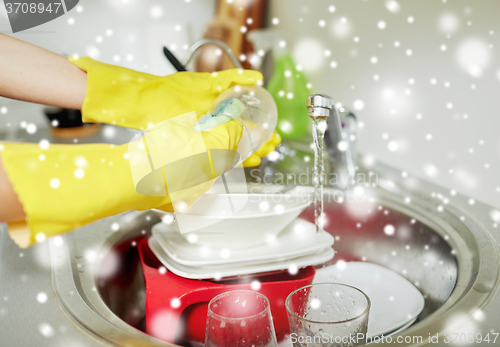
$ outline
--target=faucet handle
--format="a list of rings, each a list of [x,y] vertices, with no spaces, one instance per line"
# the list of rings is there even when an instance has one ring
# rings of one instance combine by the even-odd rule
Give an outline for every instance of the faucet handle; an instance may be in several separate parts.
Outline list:
[[[322,108],[331,109],[335,107],[335,101],[329,96],[321,94],[316,94],[309,96],[307,99],[307,107],[310,108],[318,108],[316,107]]]

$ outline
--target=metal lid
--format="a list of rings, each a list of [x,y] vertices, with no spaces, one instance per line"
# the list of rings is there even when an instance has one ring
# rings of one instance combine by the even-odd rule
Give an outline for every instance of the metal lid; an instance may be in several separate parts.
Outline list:
[[[310,108],[319,107],[324,108],[331,109],[333,108],[335,104],[334,100],[330,97],[326,95],[320,94],[316,94],[308,97],[307,102],[307,107]]]

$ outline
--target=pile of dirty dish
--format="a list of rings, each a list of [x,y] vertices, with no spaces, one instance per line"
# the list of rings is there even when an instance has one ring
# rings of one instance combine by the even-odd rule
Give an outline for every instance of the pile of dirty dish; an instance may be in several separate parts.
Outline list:
[[[280,194],[204,194],[188,211],[172,214],[162,214],[162,222],[155,225],[152,230],[152,236],[149,240],[149,247],[161,263],[171,272],[182,277],[192,279],[218,279],[251,274],[266,273],[287,270],[292,273],[303,267],[325,263],[334,257],[333,245],[334,239],[327,231],[316,232],[315,224],[297,218],[311,202],[309,195]]]

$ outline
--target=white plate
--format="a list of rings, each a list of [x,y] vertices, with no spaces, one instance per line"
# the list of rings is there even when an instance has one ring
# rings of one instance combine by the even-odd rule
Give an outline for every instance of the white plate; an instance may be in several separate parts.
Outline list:
[[[410,282],[395,272],[386,268],[372,263],[360,262],[342,262],[317,270],[313,283],[333,282],[347,284],[358,288],[364,292],[371,300],[371,308],[370,312],[367,336],[374,336],[392,332],[402,327],[417,317],[423,309],[425,301],[419,290]]]
[[[270,260],[281,261],[318,252],[333,245],[335,239],[329,233],[324,231],[317,234],[315,224],[302,219],[297,219],[288,226],[273,240],[269,243],[254,247],[234,250],[228,249],[216,249],[189,242],[176,230],[175,224],[169,225],[162,223],[155,224],[152,229],[152,233],[158,243],[172,260],[180,264],[188,266],[202,266],[245,262],[262,263]]]
[[[385,337],[397,334],[409,328],[417,319],[417,317],[416,317],[401,327],[391,332],[387,333],[384,334],[384,338]]]
[[[239,276],[243,275],[276,271],[292,268],[302,268],[311,265],[316,265],[324,263],[332,259],[334,255],[334,248],[328,248],[315,254],[299,257],[281,262],[277,262],[273,261],[269,263],[258,264],[246,263],[223,265],[214,265],[207,267],[200,266],[196,267],[185,266],[176,262],[169,257],[158,243],[153,235],[149,239],[148,243],[151,250],[166,268],[179,276],[191,279],[208,279]]]

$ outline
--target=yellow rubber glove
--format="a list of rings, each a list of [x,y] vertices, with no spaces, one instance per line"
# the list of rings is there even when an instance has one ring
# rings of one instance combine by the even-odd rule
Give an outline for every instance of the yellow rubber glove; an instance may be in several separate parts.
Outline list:
[[[166,126],[149,133],[136,142],[119,146],[104,144],[72,145],[51,145],[47,148],[38,144],[16,143],[0,143],[0,156],[5,170],[24,208],[27,218],[26,223],[9,223],[9,234],[19,246],[24,248],[53,236],[69,231],[96,220],[131,210],[144,210],[155,208],[173,212],[176,203],[181,202],[184,207],[190,206],[200,196],[210,188],[220,172],[217,167],[229,168],[232,163],[216,164],[212,152],[219,150],[234,152],[242,134],[242,125],[238,122],[232,121],[200,134],[208,152],[204,156],[200,154],[193,155],[193,160],[183,159],[180,166],[177,160],[160,168],[154,167],[150,171],[162,172],[180,167],[187,171],[179,172],[162,182],[163,194],[148,196],[139,193],[131,163],[133,159],[129,149],[140,143],[147,143],[150,152],[188,151],[197,144],[183,137],[172,136],[157,143],[159,131],[186,131],[188,124],[183,128],[182,124],[170,123]],[[197,176],[195,182],[189,181],[191,171],[199,172],[200,165],[206,168],[201,170],[211,172],[203,181]],[[168,192],[173,187],[174,193]]]
[[[87,73],[87,88],[82,110],[82,117],[84,122],[100,122],[138,129],[144,129],[169,118],[194,111],[201,115],[207,112],[215,99],[221,92],[237,84],[248,85],[260,83],[262,76],[259,71],[235,69],[212,73],[181,72],[161,77],[95,61],[88,57],[77,58],[69,57],[71,62]]]
[[[281,137],[275,130],[269,140],[265,143],[253,154],[244,161],[243,164],[244,167],[254,167],[260,165],[261,161],[261,158],[266,156],[270,153],[274,151],[276,147],[281,143]]]

